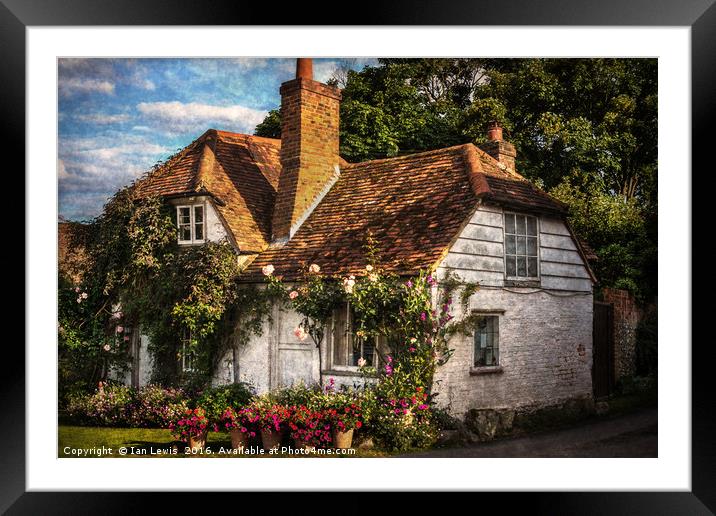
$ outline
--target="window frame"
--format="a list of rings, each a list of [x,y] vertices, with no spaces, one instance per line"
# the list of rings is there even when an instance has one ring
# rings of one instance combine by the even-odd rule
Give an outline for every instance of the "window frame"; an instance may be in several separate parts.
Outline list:
[[[492,345],[493,353],[496,348],[497,350],[497,362],[494,364],[476,365],[477,346],[477,328],[476,323],[473,330],[472,343],[473,344],[471,366],[471,370],[483,370],[501,368],[500,339],[500,320],[502,314],[493,312],[474,312],[472,315],[476,317],[489,318],[494,318],[496,326],[496,331],[491,332],[496,336],[497,346]]]
[[[182,374],[195,372],[194,361],[195,363],[195,355],[192,351],[187,352],[187,348],[188,344],[191,339],[191,331],[185,329],[181,339],[181,349],[180,353],[181,357],[181,370]]]
[[[203,244],[207,241],[207,237],[206,230],[207,230],[206,217],[207,211],[205,202],[198,202],[200,203],[180,204],[176,205],[177,242],[181,245]],[[180,210],[184,208],[188,208],[190,217],[189,225],[190,231],[190,240],[181,240],[181,226],[185,226],[187,224],[180,224]],[[200,223],[202,227],[203,237],[202,239],[196,239],[196,230],[195,211],[197,207],[202,207],[202,220]]]
[[[517,282],[541,282],[540,236],[540,217],[534,214],[509,211],[503,211],[503,256],[504,276],[506,280]],[[507,241],[508,234],[507,229],[507,218],[508,214],[515,217],[520,216],[525,216],[525,225],[527,225],[527,218],[530,217],[535,220],[536,238],[536,270],[536,276],[510,276],[508,273],[507,260],[508,260]],[[526,260],[526,270],[529,271],[528,259],[533,256],[528,254],[518,256],[515,241],[515,253],[509,255],[513,257],[524,256]],[[520,236],[516,233],[508,233],[512,236]],[[527,244],[525,241],[525,251],[527,254]],[[515,264],[515,274],[517,274],[517,267]],[[516,218],[515,220],[515,232],[516,230]]]
[[[337,322],[336,313],[337,309],[345,308],[346,312],[346,318],[352,327],[352,315],[350,302],[347,302],[334,310],[331,316],[330,331],[330,344],[328,347],[328,362],[332,371],[351,372],[358,373],[360,368],[356,365],[337,364],[335,361],[335,344],[336,326]],[[379,350],[384,343],[384,338],[380,336],[376,338],[374,350],[374,362],[372,367],[378,368],[376,362],[381,362],[380,352]],[[355,334],[351,331],[347,331],[347,337],[350,336],[351,340],[346,347],[347,355],[352,348],[353,340]],[[363,354],[365,340],[361,338],[361,358]],[[348,354],[345,358],[347,362]]]

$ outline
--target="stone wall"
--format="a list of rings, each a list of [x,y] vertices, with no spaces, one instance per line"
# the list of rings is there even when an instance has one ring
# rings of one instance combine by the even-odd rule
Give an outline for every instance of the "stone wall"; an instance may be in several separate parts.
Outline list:
[[[614,310],[614,377],[617,382],[620,378],[634,376],[636,363],[635,358],[636,334],[637,327],[642,316],[642,312],[633,296],[626,290],[604,288],[602,292],[604,302],[613,304]]]
[[[499,315],[499,367],[481,369],[473,368],[474,338],[456,334],[449,343],[454,352],[447,364],[439,368],[436,375],[436,391],[440,393],[436,400],[439,405],[449,408],[455,416],[465,415],[469,409],[493,409],[553,406],[570,399],[592,397],[592,327],[593,299],[591,293],[567,295],[515,288],[507,290],[483,288],[471,297],[470,309]]]

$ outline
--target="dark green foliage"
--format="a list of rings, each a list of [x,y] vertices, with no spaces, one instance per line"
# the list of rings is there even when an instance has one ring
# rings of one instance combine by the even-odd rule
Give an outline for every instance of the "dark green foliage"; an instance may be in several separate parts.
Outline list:
[[[246,407],[255,394],[251,386],[245,383],[238,383],[227,385],[207,388],[201,392],[197,393],[196,397],[192,403],[192,407],[199,407],[204,409],[206,416],[209,420],[210,424],[219,423],[223,415],[227,408],[238,409]]]
[[[656,296],[657,128],[657,59],[457,59],[380,59],[381,66],[346,72],[341,109],[341,155],[349,161],[363,161],[470,142],[485,143],[487,123],[496,120],[505,127],[505,136],[517,149],[517,170],[567,203],[574,212],[571,221],[601,259],[595,265],[600,285],[628,289],[644,302]],[[256,133],[276,137],[280,136],[280,113],[272,111]]]

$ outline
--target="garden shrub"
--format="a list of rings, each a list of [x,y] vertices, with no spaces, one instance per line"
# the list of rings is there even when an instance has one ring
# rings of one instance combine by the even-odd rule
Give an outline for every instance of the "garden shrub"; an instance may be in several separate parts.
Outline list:
[[[70,396],[67,407],[67,413],[70,418],[82,424],[97,426],[132,426],[128,420],[129,408],[135,400],[135,392],[131,387],[109,384],[90,396],[83,394]]]
[[[108,384],[93,394],[83,394],[71,396],[67,408],[67,414],[71,421],[77,424],[91,426],[165,428],[188,408],[188,402],[182,390],[150,385],[137,389],[128,386]]]
[[[233,384],[219,386],[206,389],[199,394],[193,404],[196,407],[201,407],[205,412],[207,417],[212,424],[219,423],[222,419],[227,408],[237,409],[247,406],[250,402],[254,395],[254,391],[249,384],[241,382]]]
[[[182,389],[166,388],[154,385],[149,385],[136,390],[135,400],[126,408],[126,419],[130,426],[153,428],[167,428],[170,423],[178,418],[188,407],[188,402]]]
[[[398,398],[381,396],[380,387],[372,395],[364,397],[364,404],[365,412],[369,415],[367,419],[368,433],[374,437],[382,448],[393,451],[406,451],[412,448],[426,448],[432,446],[437,440],[439,432],[432,415],[427,395],[422,387],[418,387],[411,396]]]

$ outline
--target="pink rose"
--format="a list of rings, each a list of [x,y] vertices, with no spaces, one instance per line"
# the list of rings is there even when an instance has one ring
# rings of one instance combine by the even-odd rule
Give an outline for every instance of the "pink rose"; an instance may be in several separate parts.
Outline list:
[[[308,336],[308,334],[302,326],[297,326],[294,330],[294,335],[301,341],[305,341]]]
[[[313,273],[317,273],[320,272],[320,266],[316,264],[311,264],[309,268],[309,272]]]
[[[269,276],[273,273],[275,269],[274,268],[270,263],[269,265],[267,265],[262,268],[262,272],[265,276]]]
[[[294,299],[296,299],[299,295],[299,293],[298,292],[294,290],[295,291],[291,291],[289,295],[289,298],[293,300]]]

